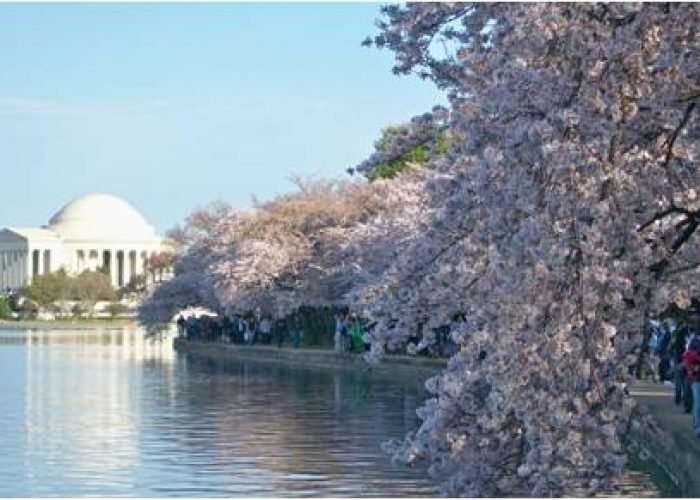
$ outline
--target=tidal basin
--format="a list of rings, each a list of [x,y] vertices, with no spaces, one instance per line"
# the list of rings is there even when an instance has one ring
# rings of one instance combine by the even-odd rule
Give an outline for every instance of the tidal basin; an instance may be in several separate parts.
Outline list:
[[[173,352],[171,340],[153,341],[134,328],[86,330],[0,330],[0,391],[3,401],[0,430],[3,452],[0,456],[0,497],[73,496],[349,496],[435,496],[439,492],[426,474],[393,465],[379,447],[384,440],[402,437],[418,425],[415,409],[425,397],[420,384],[406,381],[384,381],[366,375],[241,362],[216,363]]]

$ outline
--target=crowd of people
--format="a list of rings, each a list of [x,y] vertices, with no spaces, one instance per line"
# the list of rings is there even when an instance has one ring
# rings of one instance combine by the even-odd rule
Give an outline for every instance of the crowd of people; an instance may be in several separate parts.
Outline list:
[[[301,345],[304,335],[300,322],[296,317],[289,320],[279,319],[274,321],[268,316],[260,317],[252,314],[245,316],[235,314],[233,315],[214,316],[206,315],[185,317],[180,315],[177,320],[177,326],[178,336],[191,340],[210,342],[221,342],[248,345],[258,344],[265,345],[272,345],[276,343],[280,348],[284,345],[285,341],[297,348]]]
[[[700,336],[691,325],[678,322],[671,317],[662,321],[650,320],[649,361],[647,366],[653,379],[674,386],[674,403],[692,416],[692,427],[695,435],[700,438]],[[213,316],[206,315],[185,317],[180,315],[177,320],[178,336],[193,340],[209,342],[221,342],[245,345],[276,345],[281,348],[286,343],[298,349],[305,337],[301,319],[297,314],[284,319],[274,319],[268,316],[252,314]],[[334,318],[333,345],[335,353],[339,355],[359,354],[369,350],[369,345],[364,339],[364,332],[372,326],[348,308],[335,311]],[[427,349],[415,354],[436,357],[449,357],[456,349],[447,329],[435,329],[435,342]]]
[[[365,326],[357,314],[352,312],[348,309],[336,312],[335,316],[334,345],[334,349],[337,354],[341,355],[345,353],[360,353],[369,349],[369,344],[364,342],[363,338]]]
[[[692,416],[692,428],[696,437],[700,437],[700,337],[692,326],[685,324],[680,324],[671,317],[661,322],[652,320],[650,325],[651,331],[649,346],[650,357],[653,361],[654,368],[651,376],[674,386],[674,403]]]
[[[208,342],[220,342],[244,345],[291,345],[297,349],[305,339],[303,324],[299,315],[291,315],[284,319],[274,319],[268,316],[251,313],[247,315],[236,314],[219,316],[205,315],[187,317],[180,315],[177,320],[177,328],[178,336],[193,340]],[[333,331],[328,331],[332,338],[321,339],[321,345],[331,344],[337,355],[360,354],[370,349],[370,344],[364,340],[364,333],[374,326],[348,308],[335,310]],[[429,357],[450,357],[457,349],[449,334],[449,327],[434,330],[434,342],[414,354]],[[418,345],[419,337],[411,337],[410,341]],[[316,345],[320,341],[316,337]]]

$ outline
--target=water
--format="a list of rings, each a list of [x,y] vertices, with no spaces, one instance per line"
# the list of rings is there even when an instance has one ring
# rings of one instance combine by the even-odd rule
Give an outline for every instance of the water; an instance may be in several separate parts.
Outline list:
[[[170,341],[152,342],[133,329],[114,329],[89,331],[44,331],[0,330],[0,444],[0,497],[25,496],[276,496],[433,496],[439,492],[424,472],[393,466],[378,446],[383,440],[402,437],[418,425],[414,409],[424,399],[419,383],[392,383],[357,374],[337,374],[321,370],[303,370],[281,366],[205,362],[174,353]]]

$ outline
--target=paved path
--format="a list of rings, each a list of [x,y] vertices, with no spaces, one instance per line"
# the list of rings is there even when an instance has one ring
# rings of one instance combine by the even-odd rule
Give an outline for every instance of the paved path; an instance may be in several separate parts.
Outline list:
[[[639,381],[632,388],[631,393],[637,401],[645,405],[653,415],[658,424],[668,432],[672,433],[685,442],[700,455],[700,438],[696,438],[693,434],[691,425],[692,419],[691,415],[683,411],[682,407],[674,405],[673,387],[665,384],[654,383]]]
[[[669,385],[639,381],[631,388],[631,393],[637,401],[646,407],[658,425],[658,432],[652,432],[645,436],[645,443],[649,445],[648,450],[665,470],[679,483],[681,490],[679,494],[686,496],[696,497],[700,496],[700,439],[696,438],[692,432],[691,425],[691,415],[684,412],[682,408],[674,404],[673,397],[673,387]]]

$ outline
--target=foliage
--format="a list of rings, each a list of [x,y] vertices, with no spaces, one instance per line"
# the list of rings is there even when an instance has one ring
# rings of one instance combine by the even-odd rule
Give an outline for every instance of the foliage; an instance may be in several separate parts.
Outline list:
[[[384,181],[374,183],[324,180],[297,180],[298,191],[282,195],[248,213],[240,213],[228,219],[226,239],[212,266],[213,277],[222,302],[245,311],[262,305],[282,317],[302,306],[320,306],[346,304],[346,293],[354,286],[376,275],[377,269],[387,265],[394,258],[392,244],[395,239],[409,235],[420,217],[404,218],[389,232],[377,228],[376,221],[383,220],[389,226],[398,214],[414,213],[420,210],[420,200],[424,195],[419,182],[407,180],[398,190],[392,182]],[[364,232],[368,229],[367,238],[384,241],[382,245],[363,245],[351,235],[355,232]],[[410,178],[419,179],[421,174],[417,173]]]
[[[2,297],[0,297],[0,319],[7,319],[11,318],[12,310],[9,302],[6,298]]]
[[[431,336],[415,326],[450,324],[461,349],[444,373],[428,381],[433,396],[419,412],[424,421],[418,432],[392,448],[397,459],[411,463],[425,459],[448,493],[472,496],[561,496],[577,490],[591,494],[607,486],[624,465],[622,441],[633,422],[627,367],[639,352],[644,317],[674,301],[685,307],[698,287],[700,204],[698,200],[698,114],[700,53],[697,32],[700,8],[694,4],[425,4],[384,6],[380,34],[369,42],[396,52],[395,73],[416,72],[446,91],[450,100],[449,128],[454,143],[446,158],[432,166],[445,177],[427,184],[436,213],[430,228],[411,242],[380,281],[356,293],[379,326],[371,333],[376,350],[395,347],[417,333],[428,344]],[[456,49],[445,57],[432,48],[436,42]]]
[[[204,207],[198,207],[190,213],[182,225],[177,225],[167,232],[168,239],[173,242],[177,250],[185,250],[191,245],[196,243],[207,236],[213,227],[222,219],[229,215],[232,211],[232,207],[227,203],[220,201],[216,201]]]
[[[69,295],[71,299],[80,301],[81,311],[92,312],[96,302],[101,300],[108,301],[116,300],[116,293],[111,285],[109,276],[101,272],[88,270],[71,279]]]
[[[121,290],[121,296],[132,294],[142,294],[146,291],[147,283],[146,274],[134,275],[127,284]]]
[[[151,276],[153,281],[161,281],[163,277],[163,273],[172,267],[174,262],[174,256],[172,252],[166,251],[162,251],[151,256],[147,259],[146,266],[147,271]]]
[[[430,122],[426,127],[422,119],[417,119],[406,125],[386,127],[382,132],[382,136],[375,144],[375,154],[356,169],[363,173],[371,182],[380,178],[387,179],[395,177],[413,166],[419,166],[425,164],[429,159],[438,158],[445,155],[449,148],[449,140],[444,130],[446,125]]]
[[[141,303],[138,310],[138,319],[153,333],[166,327],[178,311],[193,306],[203,307],[215,311],[221,311],[221,305],[215,294],[210,268],[217,248],[217,241],[221,239],[220,228],[223,218],[229,211],[228,207],[222,204],[213,204],[208,207],[195,209],[186,220],[184,226],[178,226],[169,232],[169,236],[176,244],[178,252],[173,258],[174,277],[156,287]]]
[[[30,284],[24,289],[23,294],[26,298],[30,299],[36,302],[41,306],[45,307],[57,301],[66,299],[69,293],[70,283],[70,279],[63,269],[53,273],[33,276]]]
[[[30,285],[24,289],[23,296],[42,307],[48,307],[58,301],[77,300],[81,302],[83,311],[92,311],[95,303],[100,300],[115,300],[116,294],[110,283],[110,278],[108,274],[100,270],[94,271],[85,271],[77,276],[68,276],[63,269],[53,273],[34,276]]]

